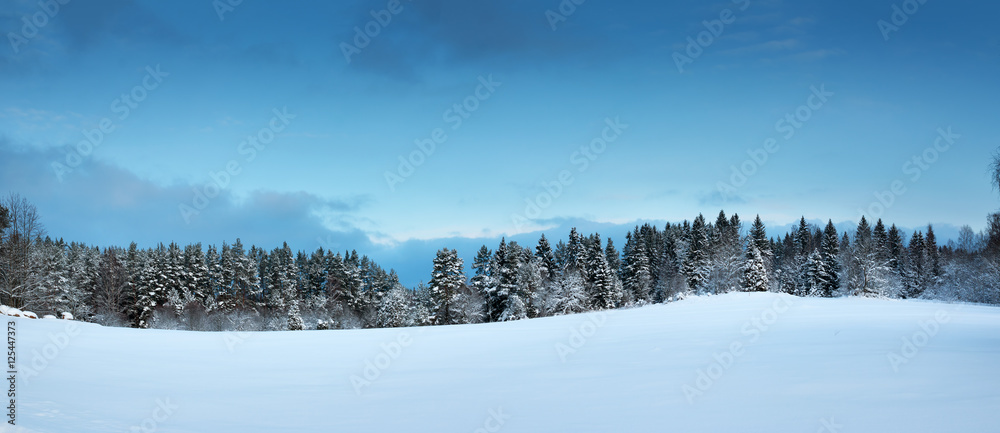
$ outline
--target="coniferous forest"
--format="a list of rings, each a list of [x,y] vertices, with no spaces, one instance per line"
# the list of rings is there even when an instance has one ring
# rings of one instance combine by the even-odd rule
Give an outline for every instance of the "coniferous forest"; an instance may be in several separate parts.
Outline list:
[[[676,224],[635,226],[620,249],[597,233],[586,235],[571,229],[567,239],[553,243],[543,234],[533,246],[502,240],[497,246],[481,246],[473,262],[467,266],[453,249],[438,250],[428,284],[404,288],[393,270],[388,271],[357,251],[292,251],[287,244],[271,250],[243,245],[239,239],[217,246],[163,244],[143,250],[136,245],[99,247],[47,237],[36,207],[17,194],[10,194],[0,205],[0,303],[42,315],[72,314],[76,319],[114,326],[215,331],[330,329],[417,326],[506,321],[669,302],[685,296],[743,291],[767,291],[818,297],[859,296],[908,299],[917,298],[1000,304],[1000,213],[990,214],[985,232],[977,233],[965,225],[958,239],[939,245],[932,226],[907,234],[894,225],[862,218],[852,233],[839,233],[831,221],[821,228],[802,220],[791,233],[769,234],[759,217],[748,223],[721,210],[714,221],[701,216]]]

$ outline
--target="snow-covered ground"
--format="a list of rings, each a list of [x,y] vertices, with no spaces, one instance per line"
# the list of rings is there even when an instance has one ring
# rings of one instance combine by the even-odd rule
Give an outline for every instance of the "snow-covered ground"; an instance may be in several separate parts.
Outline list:
[[[996,415],[1000,402],[1000,308],[911,301],[797,298],[784,295],[735,293],[628,310],[493,324],[404,329],[262,333],[203,333],[106,328],[78,322],[5,318],[16,321],[19,361],[16,429],[6,424],[2,431],[76,432],[557,432],[653,432],[1000,432]]]

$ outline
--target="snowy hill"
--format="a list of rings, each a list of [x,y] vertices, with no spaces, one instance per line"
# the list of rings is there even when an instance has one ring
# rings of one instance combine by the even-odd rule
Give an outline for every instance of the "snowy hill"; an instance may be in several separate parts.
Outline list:
[[[785,295],[735,293],[628,310],[492,324],[396,329],[238,334],[119,329],[67,321],[16,319],[19,362],[16,427],[1,431],[74,432],[446,432],[636,432],[640,431],[739,432],[1000,432],[995,413],[1000,404],[1000,308],[895,300],[798,298]]]

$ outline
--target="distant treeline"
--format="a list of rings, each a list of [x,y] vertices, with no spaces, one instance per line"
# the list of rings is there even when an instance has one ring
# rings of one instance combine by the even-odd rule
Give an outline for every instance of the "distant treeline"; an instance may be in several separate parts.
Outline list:
[[[14,193],[0,203],[0,303],[42,314],[72,313],[77,319],[118,326],[223,331],[390,327],[506,321],[666,302],[694,294],[717,294],[735,291],[771,291],[803,296],[854,296],[937,299],[1000,304],[1000,214],[990,215],[987,231],[978,234],[963,226],[958,241],[939,246],[932,227],[907,235],[895,227],[862,219],[853,233],[838,233],[832,222],[820,229],[801,220],[797,228],[779,237],[770,237],[758,216],[746,232],[739,217],[721,212],[713,223],[702,217],[661,227],[646,224],[628,233],[621,251],[598,234],[583,235],[572,229],[567,240],[552,245],[543,234],[534,247],[503,241],[492,250],[483,245],[467,272],[455,249],[437,251],[428,285],[405,289],[396,275],[356,252],[293,252],[287,245],[268,251],[252,245],[248,250],[239,240],[220,246],[163,244],[151,249],[88,246],[45,237],[36,208]]]

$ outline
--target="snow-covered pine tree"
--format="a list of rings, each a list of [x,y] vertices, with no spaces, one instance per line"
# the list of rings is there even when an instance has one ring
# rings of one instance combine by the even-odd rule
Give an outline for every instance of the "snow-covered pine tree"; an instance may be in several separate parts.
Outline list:
[[[903,241],[903,233],[893,224],[890,228],[887,234],[887,249],[889,266],[900,275],[902,274],[902,260],[905,249]]]
[[[306,293],[309,297],[323,295],[325,291],[324,285],[327,279],[325,261],[326,257],[323,248],[321,247],[313,252],[310,256],[305,267],[302,271],[305,279],[304,284]]]
[[[768,273],[761,252],[751,237],[748,247],[741,280],[741,285],[744,291],[753,292],[764,292],[768,291],[769,285]]]
[[[809,256],[814,248],[811,229],[802,215],[800,219],[799,225],[794,235],[794,240],[797,247],[797,256],[803,259]]]
[[[525,302],[519,295],[519,289],[517,285],[517,271],[520,265],[520,255],[519,247],[511,249],[503,238],[494,256],[496,280],[496,288],[490,295],[487,302],[492,305],[491,309],[499,315],[492,321],[505,321],[518,320],[528,317]]]
[[[80,296],[69,277],[69,270],[64,244],[60,242],[54,242],[47,237],[44,241],[38,239],[30,251],[28,264],[30,268],[25,284],[27,288],[23,308],[38,313],[53,313],[58,314],[67,311],[83,317],[80,311],[72,310],[80,301],[75,299]]]
[[[552,248],[549,242],[546,238],[544,234],[542,234],[536,247],[535,251],[535,255],[538,259],[539,263],[538,262],[539,273],[540,271],[545,282],[552,282],[558,275],[559,271]]]
[[[564,269],[565,272],[572,272],[577,271],[584,275],[586,274],[585,264],[587,255],[587,250],[584,244],[584,237],[578,233],[575,227],[572,227],[569,236],[569,240],[566,246]]]
[[[740,235],[741,225],[738,215],[734,214],[732,218],[726,218],[724,211],[720,211],[710,236],[709,257],[709,276],[705,284],[706,289],[716,294],[738,289],[744,260],[744,253]]]
[[[927,250],[924,236],[921,231],[916,231],[910,239],[909,245],[907,249],[907,253],[902,265],[903,285],[903,289],[901,295],[904,298],[917,298],[927,289],[928,285],[929,275]]]
[[[540,262],[530,247],[520,248],[521,256],[519,260],[519,264],[517,276],[517,294],[521,299],[524,304],[527,318],[535,318],[540,316],[542,308],[540,299],[541,292],[545,283],[540,268]]]
[[[360,318],[365,308],[364,301],[363,292],[365,284],[362,266],[362,261],[355,249],[349,253],[345,253],[344,260],[344,280],[343,297],[350,310],[355,316]]]
[[[606,243],[605,254],[607,263],[613,274],[614,274],[621,279],[622,265],[622,261],[621,256],[615,247],[611,238],[609,236]]]
[[[209,312],[219,308],[217,300],[223,281],[223,276],[221,258],[215,245],[209,245],[206,252],[205,262],[206,262],[208,282],[207,283],[207,297],[204,302],[207,310]]]
[[[216,296],[216,306],[222,313],[228,313],[236,310],[240,304],[236,287],[236,276],[237,268],[235,255],[230,246],[224,241],[220,252],[219,285],[218,292]]]
[[[649,300],[649,294],[652,293],[652,287],[653,280],[647,253],[645,243],[633,236],[634,232],[638,236],[638,228],[632,233],[626,233],[626,243],[624,249],[623,275],[624,279],[623,283],[624,291],[630,294],[632,299],[639,303],[643,303]]]
[[[187,278],[183,254],[179,246],[175,242],[171,242],[167,248],[165,260],[161,269],[162,286],[164,287],[166,300],[166,305],[172,308],[176,316],[181,316],[186,301],[189,297],[187,293],[186,280]]]
[[[119,258],[120,252],[113,248],[106,248],[102,254],[98,269],[94,295],[94,304],[97,315],[105,317],[104,323],[120,325],[126,318],[122,311],[124,310],[129,281],[126,268]]]
[[[97,276],[98,265],[100,260],[100,251],[95,247],[91,248],[81,243],[72,242],[69,246],[67,253],[67,262],[69,283],[65,287],[62,308],[66,308],[74,314],[82,318],[89,316],[89,305],[87,301],[91,299],[93,294]]]
[[[292,331],[304,329],[304,323],[300,312],[299,303],[298,299],[293,299],[289,305],[287,316],[287,322],[288,330]]]
[[[272,251],[270,255],[271,285],[270,290],[272,294],[272,305],[284,313],[287,318],[289,330],[301,330],[303,326],[299,305],[298,278],[298,268],[294,261],[290,247],[285,242],[282,247]]]
[[[377,321],[376,325],[381,328],[401,327],[414,325],[413,311],[411,304],[410,295],[407,290],[400,285],[396,285],[386,293],[378,307]]]
[[[878,219],[872,231],[872,247],[874,255],[878,262],[887,265],[889,257],[888,248],[888,235],[881,219]]]
[[[269,267],[270,263],[268,254],[264,249],[252,245],[247,255],[249,259],[256,267],[257,283],[252,289],[248,291],[251,297],[245,301],[245,306],[256,311],[262,311],[268,308],[269,297],[270,277],[271,271]]]
[[[771,245],[766,233],[766,228],[759,215],[757,214],[749,232],[749,237],[751,241],[756,247],[766,262],[769,257],[772,257]]]
[[[932,225],[929,224],[927,228],[927,232],[924,238],[927,257],[928,273],[928,281],[932,288],[942,275],[942,270],[940,260],[940,254],[933,229]]]
[[[230,249],[232,255],[233,273],[233,284],[232,289],[238,301],[239,305],[246,306],[251,300],[262,299],[262,293],[260,293],[259,276],[256,262],[246,254],[240,239],[238,237]]]
[[[688,250],[685,256],[683,266],[683,273],[686,278],[688,289],[696,293],[701,293],[704,288],[704,284],[710,272],[710,266],[708,253],[709,243],[707,229],[703,215],[699,214],[691,226]]]
[[[165,289],[161,284],[160,270],[165,260],[165,248],[160,244],[158,248],[146,251],[141,261],[141,267],[136,305],[135,327],[142,328],[148,328],[152,325],[154,309],[161,305],[165,300]]]
[[[819,250],[813,250],[804,263],[801,277],[802,281],[798,295],[801,296],[824,296],[824,288],[830,278],[828,270]]]
[[[471,279],[471,290],[475,293],[477,297],[482,298],[483,302],[481,309],[485,320],[492,321],[495,315],[492,309],[494,307],[489,296],[491,289],[496,283],[493,277],[493,254],[484,244],[478,251],[473,263],[472,267],[474,275]]]
[[[841,268],[839,247],[840,243],[837,230],[830,219],[824,230],[821,245],[821,255],[826,273],[825,279],[821,282],[821,296],[826,297],[832,297],[839,292],[840,284],[840,278]]]
[[[189,296],[188,302],[199,306],[199,308],[207,308],[211,293],[209,281],[209,269],[206,261],[206,257],[201,245],[201,243],[186,245],[183,253],[185,270],[184,279],[184,290]]]
[[[601,310],[617,308],[622,300],[622,292],[620,283],[614,274],[607,261],[605,253],[601,245],[601,239],[599,234],[591,238],[587,258],[587,271],[586,276],[587,290],[590,296],[592,307],[597,310]]]
[[[432,305],[433,325],[448,325],[461,323],[462,312],[460,307],[462,294],[466,280],[463,268],[464,264],[462,259],[458,257],[457,251],[446,248],[438,251],[433,262],[433,270],[429,285]]]

